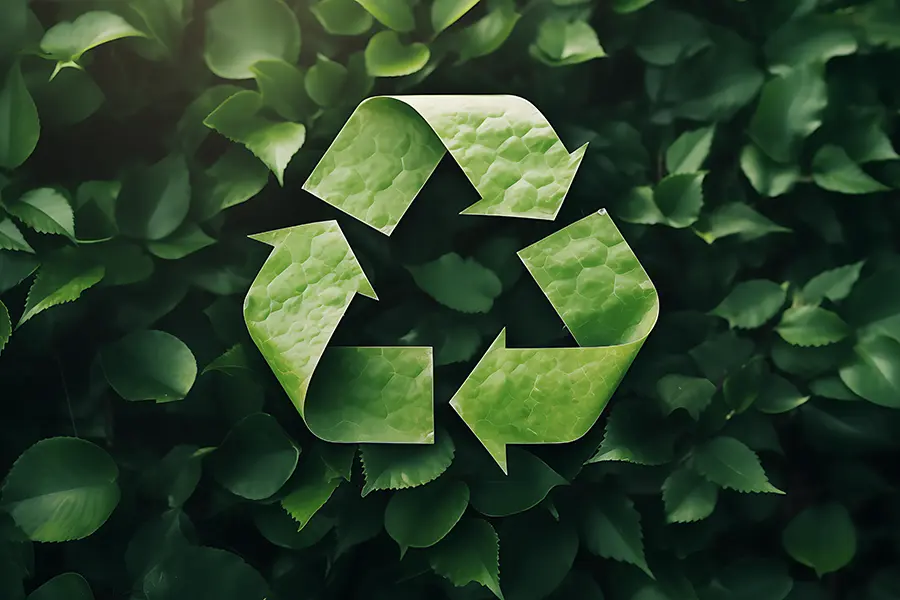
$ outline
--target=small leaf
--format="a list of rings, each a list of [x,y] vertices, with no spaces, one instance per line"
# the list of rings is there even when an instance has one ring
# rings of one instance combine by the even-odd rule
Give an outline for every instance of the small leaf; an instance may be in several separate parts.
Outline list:
[[[257,413],[247,417],[235,425],[222,444],[211,456],[212,474],[216,481],[235,495],[252,500],[266,499],[280,490],[295,471],[300,451],[273,417],[264,413]]]
[[[420,487],[398,491],[391,498],[385,512],[385,531],[398,543],[403,553],[408,547],[421,548],[433,546],[447,535],[459,521],[468,506],[469,498],[469,490],[464,482],[442,478]]]
[[[152,241],[147,244],[147,249],[154,255],[165,260],[179,260],[215,243],[215,239],[209,236],[199,227],[195,223],[186,222],[169,236],[157,241]]]
[[[740,441],[729,437],[717,437],[695,449],[693,457],[693,465],[700,474],[710,481],[724,488],[747,493],[754,492],[783,494],[783,492],[770,484],[756,454]]]
[[[36,105],[26,86],[19,63],[15,61],[5,73],[0,90],[0,168],[15,169],[24,163],[36,148],[41,129]],[[0,230],[0,245],[2,242],[2,230]]]
[[[831,502],[820,506],[809,507],[795,517],[784,530],[782,539],[783,545],[788,554],[798,562],[815,570],[818,576],[840,570],[851,562],[856,554],[857,544],[856,529],[846,508],[838,503]]]
[[[145,330],[131,332],[119,340],[102,348],[100,359],[106,378],[115,391],[124,399],[130,401],[152,400],[161,403],[182,400],[193,386],[197,372],[196,361],[189,348],[175,336],[162,331]]]
[[[103,11],[92,11],[80,15],[74,21],[57,23],[45,33],[41,42],[41,50],[50,58],[57,61],[61,65],[65,63],[77,63],[84,53],[98,46],[117,40],[130,37],[146,37],[145,33],[137,29],[122,17],[114,13]]]
[[[411,4],[408,0],[355,0],[360,5],[376,19],[382,24],[395,31],[403,33],[412,31],[415,27],[415,21]]]
[[[80,575],[76,573],[64,573],[51,579],[30,594],[27,600],[95,600],[91,590],[86,580]]]
[[[485,313],[491,310],[495,299],[502,291],[502,283],[494,273],[471,258],[464,259],[455,253],[447,253],[436,260],[426,264],[407,267],[418,287],[444,306],[466,313]]]
[[[303,120],[307,115],[313,112],[314,108],[304,89],[305,83],[304,74],[294,65],[282,60],[269,59],[254,63],[251,68],[265,105],[272,108],[279,116],[286,120],[298,122]],[[353,0],[347,0],[351,5]]]
[[[203,369],[202,374],[209,372],[218,371],[230,375],[238,373],[251,368],[249,364],[247,354],[244,346],[240,343],[233,346],[210,363]]]
[[[508,476],[496,469],[492,469],[471,483],[471,505],[478,511],[487,517],[504,517],[529,510],[543,501],[554,487],[569,484],[566,480],[539,458],[520,448],[511,447],[507,449],[508,455]]]
[[[47,234],[65,235],[70,238],[74,238],[74,214],[71,206],[65,196],[57,190],[52,188],[40,188],[26,193],[6,207],[8,212],[36,231]]]
[[[254,524],[262,536],[273,545],[284,549],[299,550],[308,548],[316,544],[333,529],[334,525],[333,519],[318,513],[302,528],[298,528],[298,524],[285,510],[279,502],[258,504],[253,513]]]
[[[704,479],[692,470],[686,468],[682,468],[672,472],[662,485],[662,494],[665,505],[667,522],[672,523],[688,523],[702,520],[711,515],[715,508],[718,496],[718,489],[715,484]]]
[[[740,158],[741,169],[756,191],[766,197],[777,197],[789,192],[800,179],[801,175],[799,167],[795,164],[784,164],[777,162],[765,155],[757,145],[750,143],[743,148]]]
[[[416,42],[405,46],[394,31],[382,31],[377,33],[369,40],[364,53],[367,73],[374,77],[398,77],[412,74],[421,70],[429,61],[431,54],[429,49],[426,45]]]
[[[803,346],[821,346],[835,343],[847,337],[851,332],[849,326],[835,313],[818,307],[810,306],[800,306],[790,308],[784,313],[776,330],[783,339],[792,345]]]
[[[796,599],[790,596],[794,583],[782,561],[745,558],[732,563],[719,570],[708,589],[710,593],[702,595],[703,599],[716,600],[779,600]]]
[[[449,27],[472,9],[481,0],[434,0],[431,10],[431,19],[432,27],[435,33],[439,33]]]
[[[402,489],[423,485],[438,478],[450,465],[454,457],[455,449],[452,439],[449,434],[439,431],[434,444],[409,446],[382,444],[360,444],[361,459],[365,476],[365,484],[362,491],[362,497],[375,490]]]
[[[840,377],[844,384],[856,394],[875,404],[891,408],[900,408],[900,342],[883,334],[862,339],[854,348],[854,359],[840,369]]]
[[[323,507],[343,480],[328,467],[320,456],[313,455],[297,470],[296,477],[288,484],[286,494],[280,504],[298,525],[297,529],[302,530],[319,510]]]
[[[12,326],[9,314],[5,304],[0,300],[0,354],[6,346],[12,334]]]
[[[206,171],[202,178],[197,195],[196,217],[200,220],[207,220],[227,209],[247,201],[257,195],[265,186],[269,177],[268,167],[242,146],[232,146]]]
[[[718,207],[697,225],[695,230],[702,239],[710,244],[721,238],[737,235],[739,240],[743,242],[751,241],[772,233],[786,233],[792,230],[773,222],[743,202],[732,202]]]
[[[490,12],[475,23],[459,32],[456,37],[456,45],[459,56],[458,65],[469,60],[490,54],[497,50],[509,37],[521,16],[516,10],[515,2],[511,0],[496,0]]]
[[[715,132],[715,127],[706,127],[684,133],[670,145],[666,153],[666,168],[669,173],[691,173],[699,171],[709,154]]]
[[[479,519],[462,519],[448,535],[430,551],[430,562],[432,569],[458,587],[474,582],[486,587],[499,599],[503,600],[499,580],[499,538],[489,522]]]
[[[194,537],[193,525],[183,511],[175,509],[167,511],[158,517],[144,523],[136,531],[128,545],[125,552],[125,563],[129,573],[133,577],[141,577],[173,553],[192,545],[188,536]]]
[[[723,394],[726,405],[736,414],[741,414],[752,406],[760,392],[764,377],[769,369],[762,357],[757,356],[728,374],[723,384]]]
[[[95,285],[103,279],[105,271],[104,267],[92,264],[79,255],[70,247],[47,258],[38,270],[37,275],[29,291],[24,311],[17,326],[18,327],[36,315],[49,308],[78,299],[81,293]]]
[[[819,187],[827,190],[844,194],[865,194],[886,191],[890,189],[867,174],[849,157],[843,148],[833,145],[826,145],[819,149],[812,160],[813,178]]]
[[[705,177],[705,173],[681,173],[667,176],[657,184],[653,194],[653,201],[665,217],[665,223],[671,227],[678,228],[688,227],[697,221],[703,204],[703,191],[702,186]]]
[[[775,316],[784,304],[786,297],[786,292],[783,287],[771,281],[765,280],[752,280],[739,283],[734,286],[728,296],[715,308],[709,313],[723,318],[727,320],[732,328],[753,329],[761,326]]]
[[[666,414],[670,414],[680,408],[685,409],[695,420],[699,420],[701,414],[711,402],[717,387],[707,379],[672,374],[662,377],[657,383],[657,391],[665,407]]]
[[[655,0],[612,0],[612,7],[613,11],[619,14],[626,14],[635,12],[650,4]]]
[[[589,499],[580,523],[581,538],[588,550],[595,555],[635,565],[651,577],[653,576],[647,564],[644,553],[643,538],[640,521],[640,515],[629,498],[621,494],[607,491]]]
[[[765,382],[753,406],[757,411],[767,414],[779,414],[788,412],[804,404],[809,400],[809,396],[803,396],[792,383],[778,375],[769,373],[766,378]]]
[[[152,497],[161,499],[171,508],[181,507],[193,494],[200,480],[202,473],[202,458],[209,450],[186,445],[179,445],[174,447],[155,465],[143,473],[141,481],[142,487]]]
[[[316,64],[309,69],[305,81],[305,91],[318,106],[327,107],[337,104],[347,78],[347,69],[343,65],[320,54],[317,58]]]
[[[322,0],[311,6],[310,10],[314,15],[325,31],[333,35],[352,36],[360,35],[370,30],[373,24],[373,16],[354,0]]]
[[[16,524],[32,541],[58,542],[82,539],[92,534],[104,524],[119,502],[120,492],[117,484],[118,468],[112,458],[101,448],[87,441],[75,438],[59,437],[43,440],[32,446],[19,457],[7,475],[0,498],[0,503],[13,518]]]
[[[134,238],[149,240],[160,240],[172,234],[184,221],[190,208],[191,190],[190,175],[185,157],[178,154],[172,154],[153,165],[130,174],[123,182],[116,204],[116,221],[119,228],[124,234]]]
[[[565,66],[583,63],[598,58],[605,57],[606,53],[600,44],[596,32],[587,22],[581,20],[571,21],[556,17],[550,17],[542,22],[539,28],[537,39],[529,48],[530,54],[542,62],[551,66]]]
[[[615,403],[607,419],[603,441],[596,453],[587,463],[619,461],[643,465],[662,465],[672,460],[674,452],[673,447],[677,432],[670,427],[660,415],[657,408],[646,403],[631,402]],[[656,435],[647,435],[647,431],[654,431]]]
[[[18,228],[10,218],[2,218],[0,221],[0,250],[7,250],[27,252],[33,254],[34,250],[26,241]]]
[[[254,77],[253,67],[258,61],[267,59],[282,60],[294,65],[299,58],[301,45],[301,31],[296,15],[282,0],[222,0],[206,12],[206,33],[204,58],[209,69],[216,75],[225,79],[250,79]]]
[[[802,295],[804,300],[813,304],[817,304],[826,298],[834,302],[845,299],[850,293],[859,277],[865,261],[861,261],[856,263],[847,265],[823,272],[811,279],[803,288]]]

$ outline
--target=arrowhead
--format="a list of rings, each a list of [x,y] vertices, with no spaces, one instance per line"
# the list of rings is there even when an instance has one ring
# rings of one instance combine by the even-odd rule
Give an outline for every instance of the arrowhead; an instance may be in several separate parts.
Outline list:
[[[248,236],[252,239],[269,245],[273,247],[278,247],[285,243],[302,243],[306,240],[310,240],[321,234],[339,235],[351,258],[355,277],[359,279],[359,286],[358,293],[371,299],[379,300],[375,292],[354,254],[337,221],[331,220],[294,226],[255,234]]]

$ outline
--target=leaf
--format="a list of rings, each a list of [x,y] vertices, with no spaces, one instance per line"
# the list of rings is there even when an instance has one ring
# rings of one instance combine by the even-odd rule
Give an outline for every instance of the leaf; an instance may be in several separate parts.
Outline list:
[[[244,345],[237,343],[211,362],[203,369],[202,374],[209,372],[218,371],[230,375],[236,374],[251,368],[248,359]]]
[[[194,536],[193,525],[183,511],[175,509],[167,511],[155,519],[146,522],[138,528],[128,545],[125,554],[125,563],[129,573],[135,579],[143,576],[151,569],[175,552],[179,551],[191,545],[189,538]]]
[[[341,64],[331,60],[321,54],[317,56],[316,64],[310,68],[305,81],[305,89],[310,98],[318,105],[324,107],[332,106],[337,103],[347,78],[347,69]]]
[[[75,65],[86,52],[101,45],[124,38],[135,37],[146,37],[145,33],[137,29],[122,17],[114,13],[103,11],[91,11],[80,15],[74,21],[58,23],[46,31],[40,44],[42,51],[51,59],[58,61],[57,72],[61,67]]]
[[[65,196],[57,190],[52,188],[39,188],[25,193],[16,201],[11,203],[6,206],[8,212],[39,233],[63,235],[74,239],[74,214],[71,206]]]
[[[745,558],[729,564],[718,572],[703,598],[711,600],[787,600],[795,583],[789,575],[786,568],[780,561],[751,558]]]
[[[259,115],[263,105],[262,97],[259,93],[247,90],[231,96],[204,120],[204,124],[235,142],[242,144],[263,162],[275,175],[282,186],[284,182],[284,171],[293,157],[306,141],[306,130],[304,125],[287,121],[276,122]]]
[[[804,404],[809,400],[809,396],[803,396],[791,382],[781,376],[769,373],[766,377],[763,387],[753,405],[757,411],[767,414],[779,414],[788,412]]]
[[[5,73],[0,90],[0,168],[15,169],[24,163],[36,148],[40,134],[40,121],[35,103],[25,84],[19,62],[14,62]],[[0,244],[2,244],[2,236],[4,232],[0,229]]]
[[[691,14],[682,11],[666,9],[658,6],[642,14],[641,25],[635,36],[634,43],[635,53],[644,61],[650,65],[661,66],[671,66],[682,60],[689,59],[712,44],[705,25]]]
[[[834,501],[823,505],[806,508],[789,523],[783,532],[782,543],[787,553],[796,561],[815,570],[818,576],[837,571],[848,565],[856,555],[857,539],[855,527],[846,508]]]
[[[49,308],[78,299],[84,291],[95,285],[103,279],[105,271],[104,267],[95,265],[87,261],[70,247],[48,257],[41,266],[29,291],[24,310],[17,327],[21,327],[28,320]]]
[[[302,530],[319,510],[323,507],[341,483],[342,478],[329,468],[321,457],[313,455],[297,471],[297,476],[288,486],[288,490],[281,502],[281,506],[299,526],[297,530]]]
[[[709,313],[726,319],[732,328],[749,329],[757,328],[763,325],[778,313],[786,300],[786,292],[783,287],[771,281],[765,280],[750,280],[735,285],[727,297],[715,308]]]
[[[162,239],[172,234],[184,221],[190,208],[191,188],[190,175],[185,157],[178,154],[172,154],[153,165],[136,171],[125,178],[116,203],[116,221],[119,228],[124,234],[134,238],[154,241]]]
[[[365,484],[362,490],[362,497],[376,490],[394,490],[420,486],[436,479],[448,468],[453,460],[455,449],[451,436],[439,431],[434,444],[409,446],[381,444],[360,444],[361,459],[365,476]]]
[[[232,207],[247,201],[257,195],[265,186],[269,177],[269,168],[242,146],[232,146],[208,169],[202,177],[197,196],[196,217],[200,220],[207,220]]]
[[[457,33],[456,38],[456,49],[459,54],[458,65],[472,59],[488,55],[499,49],[511,34],[521,16],[516,10],[516,4],[511,0],[494,0],[493,5],[489,13],[470,26]]]
[[[802,295],[805,301],[816,305],[826,298],[834,302],[842,300],[848,296],[859,277],[865,260],[826,271],[825,271],[812,278],[803,288]]]
[[[435,33],[440,33],[452,25],[473,8],[481,0],[434,0],[431,10],[431,19],[432,27]]]
[[[271,107],[283,119],[296,122],[301,121],[315,110],[304,88],[306,82],[303,72],[293,65],[282,60],[270,60],[257,61],[251,67],[264,103],[267,107]],[[346,1],[352,4],[351,0]]]
[[[15,252],[0,252],[0,295],[17,286],[34,272],[38,268],[39,264],[38,260],[31,254]]]
[[[721,238],[736,235],[741,242],[748,242],[762,237],[771,233],[789,233],[790,229],[773,222],[746,204],[739,202],[732,202],[718,207],[710,214],[701,219],[695,230],[702,239],[710,244]]]
[[[464,313],[485,313],[491,310],[494,300],[502,291],[502,284],[499,278],[490,270],[471,258],[464,259],[455,253],[447,253],[436,260],[425,264],[407,267],[417,286],[441,304]]]
[[[708,480],[724,488],[747,493],[754,492],[784,494],[785,493],[770,484],[756,454],[740,441],[729,437],[716,437],[695,449],[693,457],[693,467]]]
[[[695,420],[699,420],[701,413],[709,406],[716,391],[716,386],[706,379],[673,374],[662,377],[657,383],[657,391],[665,407],[666,414],[670,414],[680,408],[685,409]]]
[[[65,437],[57,437],[43,440],[33,445],[19,457],[7,475],[0,497],[0,502],[13,518],[17,526],[33,541],[60,542],[81,539],[93,534],[105,523],[119,502],[120,492],[117,483],[118,469],[112,458],[98,446],[81,439]]]
[[[151,400],[161,403],[181,400],[188,394],[194,383],[197,372],[196,361],[189,348],[175,336],[162,331],[145,330],[131,332],[119,340],[102,348],[100,352],[100,361],[108,382],[121,397],[129,401],[140,401]]]
[[[643,538],[640,521],[640,515],[629,498],[621,494],[607,490],[588,501],[580,521],[580,536],[587,549],[593,554],[606,558],[635,565],[652,578],[653,576],[647,564],[644,553]]]
[[[335,521],[320,514],[316,514],[303,528],[298,528],[298,524],[284,509],[278,502],[260,504],[254,512],[253,519],[258,530],[265,539],[276,547],[293,550],[298,550],[308,548],[316,544],[331,531]]]
[[[202,475],[202,457],[207,453],[209,449],[201,449],[195,446],[183,445],[174,446],[156,465],[142,474],[142,487],[153,497],[161,499],[171,508],[181,507],[194,493]]]
[[[360,5],[376,19],[382,24],[395,31],[403,33],[412,31],[415,27],[415,21],[412,9],[411,4],[408,0],[355,0]]]
[[[892,408],[900,408],[900,342],[890,337],[879,335],[862,339],[856,344],[852,361],[839,370],[841,381],[856,394],[877,405]]]
[[[252,500],[260,500],[270,497],[281,489],[295,471],[300,451],[273,417],[265,413],[257,413],[247,417],[235,425],[211,458],[212,475],[218,483],[237,496]]]
[[[834,145],[825,145],[817,151],[813,159],[813,179],[819,187],[831,191],[846,194],[865,194],[886,191],[890,189],[867,174],[849,157],[844,149]]]
[[[796,164],[785,164],[779,163],[766,156],[758,146],[751,143],[743,148],[740,159],[742,171],[748,179],[755,190],[762,195],[769,197],[775,197],[780,196],[792,190],[794,186],[800,179],[801,174],[799,168]]]
[[[709,154],[715,132],[715,126],[684,132],[669,147],[666,152],[666,169],[670,174],[679,173],[691,173],[699,171]]]
[[[655,203],[665,217],[665,224],[675,228],[683,228],[692,225],[698,218],[703,202],[703,195],[702,186],[705,173],[671,174],[658,183],[654,191],[653,198]]]
[[[487,588],[498,598],[503,600],[499,579],[499,538],[490,523],[484,520],[468,518],[461,520],[445,538],[431,549],[429,560],[433,570],[450,581],[454,586],[459,587],[475,582]]]
[[[106,99],[102,90],[95,82],[89,74],[82,70],[67,68],[58,73],[53,79],[49,79],[50,71],[47,72],[47,80],[37,87],[31,90],[43,124],[46,129],[63,127],[81,123],[96,113],[104,103]]]
[[[607,419],[603,441],[596,453],[587,463],[611,461],[620,461],[643,465],[662,465],[672,460],[674,453],[673,447],[677,432],[672,429],[659,414],[659,410],[647,403],[621,402],[614,405]],[[647,435],[647,431],[654,431],[657,435]]]
[[[374,77],[397,77],[414,74],[426,66],[431,56],[429,48],[424,44],[416,42],[405,46],[394,31],[381,31],[372,36],[367,44],[364,55],[367,73]]]
[[[835,343],[847,337],[851,332],[849,326],[835,313],[818,307],[810,306],[799,306],[786,309],[776,330],[783,339],[792,345],[805,346],[821,346]]]
[[[325,31],[333,35],[353,36],[360,35],[370,30],[373,24],[373,16],[354,0],[322,0],[311,6],[310,10],[314,15]]]
[[[423,548],[432,546],[444,538],[456,525],[467,508],[469,500],[469,488],[463,482],[442,478],[420,487],[398,491],[391,497],[385,512],[385,529],[389,536],[397,542],[403,554],[408,547]]]
[[[500,571],[503,575],[502,588],[506,600],[540,600],[545,598],[561,584],[571,569],[578,551],[579,541],[577,532],[568,521],[558,522],[545,512],[532,511],[500,522]]]
[[[11,219],[4,218],[0,220],[0,250],[7,250],[27,252],[33,254],[34,250],[27,242],[17,227]]]
[[[556,17],[550,17],[542,22],[539,27],[536,41],[528,48],[531,56],[550,66],[565,66],[583,63],[598,58],[606,57],[606,53],[600,44],[596,32],[586,21],[579,20],[571,21]]]
[[[1,300],[0,303],[0,354],[6,346],[12,333],[12,326],[8,310]]]
[[[95,600],[92,592],[86,580],[80,575],[76,573],[64,573],[51,579],[42,585],[28,596],[28,600]]]
[[[613,11],[620,14],[626,14],[638,11],[642,8],[650,4],[655,0],[613,0],[612,5]]]
[[[815,64],[794,69],[785,75],[776,77],[763,86],[758,105],[749,125],[748,133],[760,149],[773,160],[782,163],[793,163],[798,156],[804,141],[822,125],[822,114],[827,104],[827,91],[821,65]]]
[[[259,61],[268,59],[279,60],[294,64],[298,61],[301,45],[301,31],[296,15],[282,0],[222,0],[206,12],[206,33],[204,58],[209,69],[216,75],[225,79],[250,79],[254,77],[253,66]]]
[[[154,255],[165,260],[178,260],[190,255],[204,248],[216,243],[215,239],[209,236],[199,227],[195,223],[185,222],[181,227],[167,237],[157,241],[152,241],[147,244],[147,249]]]
[[[527,511],[542,502],[554,487],[569,484],[565,479],[539,458],[520,448],[508,447],[508,476],[492,468],[489,473],[483,474],[471,483],[471,506],[487,517],[503,517]]]
[[[778,74],[784,74],[797,67],[802,67],[813,64],[824,64],[833,57],[852,55],[857,51],[857,41],[848,23],[830,15],[810,15],[806,17],[789,21],[772,35],[766,42],[764,50],[769,62],[769,71]]]
[[[140,583],[136,585],[145,600],[264,600],[271,597],[266,581],[257,571],[238,556],[220,549],[197,546],[188,546],[173,553],[149,570]]]
[[[667,523],[687,523],[699,521],[708,518],[713,512],[717,503],[718,489],[715,484],[704,479],[692,470],[685,468],[681,468],[672,472],[662,485],[662,494],[665,505]]]

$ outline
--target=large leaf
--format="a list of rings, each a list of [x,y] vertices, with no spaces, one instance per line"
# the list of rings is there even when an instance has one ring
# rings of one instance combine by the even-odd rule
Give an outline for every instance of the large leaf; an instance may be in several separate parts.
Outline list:
[[[495,299],[502,291],[502,283],[493,271],[486,268],[472,258],[464,259],[455,253],[448,253],[434,261],[421,265],[407,267],[412,275],[416,285],[440,303],[452,309],[467,313],[488,312],[492,307]]]
[[[588,550],[593,554],[619,561],[633,564],[652,577],[645,557],[640,517],[631,500],[621,494],[606,490],[589,500],[583,512],[580,523],[581,539]]]
[[[756,191],[765,196],[772,197],[780,196],[790,191],[800,179],[801,175],[799,167],[794,164],[783,164],[768,157],[756,144],[750,143],[743,148],[740,158],[741,169]]]
[[[481,0],[435,0],[432,5],[431,14],[431,21],[433,30],[438,33],[449,27],[474,7]]]
[[[146,573],[141,583],[137,584],[145,600],[265,600],[270,594],[266,581],[256,570],[235,554],[216,548],[190,546],[173,553]]]
[[[73,248],[68,248],[52,255],[43,262],[29,291],[24,310],[19,322],[19,326],[38,314],[51,307],[78,299],[82,292],[92,287],[104,278],[105,268],[89,262]]]
[[[8,218],[2,218],[0,221],[0,250],[9,250],[20,251],[34,254],[34,249],[30,246],[23,236],[21,232],[12,220]]]
[[[40,188],[27,192],[16,201],[9,204],[6,208],[11,214],[36,231],[42,233],[64,235],[71,238],[75,238],[74,215],[72,208],[67,199],[60,191],[52,188]]]
[[[191,190],[190,174],[185,156],[173,154],[153,165],[136,171],[124,180],[116,204],[116,219],[119,229],[127,235],[136,238],[150,240],[160,240],[175,232],[183,222],[190,208]]]
[[[739,283],[733,287],[729,295],[710,313],[726,319],[732,328],[754,329],[761,326],[777,314],[783,305],[786,297],[786,290],[781,286],[771,281],[765,280],[752,280]]]
[[[671,523],[686,523],[702,520],[711,515],[715,508],[718,496],[718,487],[713,483],[708,481],[692,470],[687,468],[682,468],[672,472],[662,485],[662,494],[665,505],[667,521]]]
[[[601,46],[595,31],[586,21],[578,20],[571,21],[563,18],[551,17],[541,23],[535,43],[529,47],[531,55],[542,62],[551,66],[564,66],[578,64],[606,56],[606,52]]]
[[[0,168],[13,169],[24,163],[36,148],[40,132],[40,123],[35,103],[25,84],[19,63],[15,61],[4,74],[0,88]]]
[[[139,30],[118,14],[105,11],[92,11],[80,15],[74,21],[57,23],[45,33],[40,45],[47,57],[57,61],[60,66],[68,66],[72,63],[77,63],[86,52],[98,46],[120,39],[131,37],[146,37],[145,33]]]
[[[805,346],[821,346],[838,342],[848,336],[851,332],[849,326],[835,313],[818,307],[810,306],[801,306],[788,309],[784,314],[776,330],[783,339],[792,345]]]
[[[385,514],[385,530],[398,544],[403,552],[409,547],[420,548],[432,546],[445,537],[454,527],[463,515],[469,503],[469,489],[464,483],[447,478],[439,479],[417,488],[401,490],[395,493],[388,504]]]
[[[450,465],[454,457],[455,447],[449,434],[439,431],[434,444],[409,446],[381,444],[361,445],[360,452],[365,478],[365,484],[362,490],[363,497],[374,490],[401,489],[423,485],[439,477]]]
[[[712,243],[719,239],[736,235],[741,242],[751,241],[772,233],[789,233],[791,230],[772,221],[746,204],[738,202],[732,202],[718,207],[711,213],[707,215],[695,226],[695,230],[701,238],[708,243]]]
[[[372,15],[354,0],[323,0],[311,6],[310,10],[325,30],[334,35],[345,35],[350,36],[359,35],[371,29],[374,21]]]
[[[838,301],[848,297],[859,277],[865,261],[855,263],[822,272],[808,281],[801,291],[805,301],[816,304],[826,298],[832,301]]]
[[[785,493],[770,484],[756,454],[740,441],[730,437],[717,437],[695,449],[693,457],[693,467],[708,480],[724,488],[744,492]]]
[[[673,446],[677,433],[668,427],[657,408],[647,403],[621,402],[614,405],[607,419],[603,441],[594,456],[586,462],[591,463],[612,461],[633,463],[643,465],[662,465],[672,460],[674,453]],[[691,409],[695,412],[700,410],[699,402]],[[647,435],[647,431],[653,431],[656,435]]]
[[[197,373],[196,361],[190,349],[178,338],[164,331],[146,330],[132,332],[119,340],[102,348],[100,359],[106,378],[115,391],[123,398],[130,401],[152,400],[161,403],[182,400],[193,386]]]
[[[875,404],[891,408],[900,408],[900,342],[893,338],[885,336],[875,336],[862,339],[855,347],[853,360],[840,369],[840,377],[846,386],[856,394]]]
[[[825,145],[815,155],[813,159],[813,179],[823,189],[844,194],[865,194],[886,191],[890,189],[866,173],[851,159],[843,148],[833,145]]]
[[[91,535],[105,523],[119,502],[118,469],[114,461],[104,450],[89,442],[76,438],[59,437],[43,440],[29,448],[18,458],[6,478],[0,497],[0,502],[11,515],[20,529],[33,541],[58,542],[80,539]]]
[[[815,570],[818,576],[839,570],[851,562],[856,554],[857,544],[856,529],[846,508],[839,504],[832,502],[823,505],[809,507],[793,518],[783,532],[782,543],[788,554],[798,562]]]
[[[408,0],[355,0],[381,23],[389,28],[399,32],[407,32],[412,31],[415,27],[415,20],[412,9],[412,3]]]
[[[478,519],[463,519],[448,535],[431,550],[429,558],[433,570],[446,578],[457,587],[476,582],[486,587],[502,600],[503,596],[500,590],[499,575],[499,538],[489,522]]]
[[[51,579],[42,585],[28,596],[28,600],[95,600],[90,587],[85,579],[80,575],[76,573],[64,573]]]

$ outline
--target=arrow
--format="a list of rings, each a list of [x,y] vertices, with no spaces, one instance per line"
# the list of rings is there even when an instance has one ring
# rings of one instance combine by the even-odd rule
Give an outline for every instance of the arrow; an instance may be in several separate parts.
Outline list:
[[[483,199],[464,210],[463,214],[519,217],[546,220],[555,219],[586,150],[586,144],[570,154],[544,116],[528,100],[507,95],[460,96],[384,96],[369,98],[359,105],[308,178],[302,188],[328,203],[388,235],[393,231],[446,152],[450,153]]]
[[[583,436],[597,420],[655,324],[659,313],[658,295],[648,276],[606,212],[602,211],[583,219],[520,251],[518,255],[580,346],[576,348],[522,349],[506,347],[506,329],[501,332],[449,403],[471,429],[506,474],[507,470],[506,445],[511,444],[539,444],[572,442]]]
[[[433,443],[433,361],[431,348],[403,347],[366,348],[348,347],[325,348],[357,293],[378,300],[376,295],[336,221],[324,221],[250,236],[274,247],[252,285],[244,303],[244,315],[250,335],[313,434],[329,442]]]

